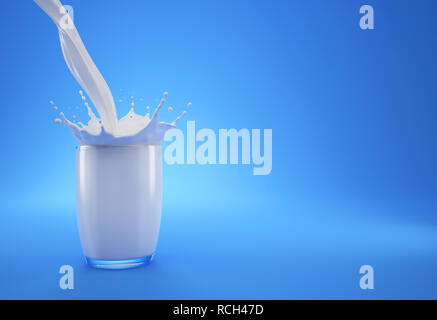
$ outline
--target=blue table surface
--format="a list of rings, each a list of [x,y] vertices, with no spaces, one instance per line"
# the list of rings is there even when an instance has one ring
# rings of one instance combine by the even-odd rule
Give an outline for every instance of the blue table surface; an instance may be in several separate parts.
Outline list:
[[[437,236],[435,224],[414,222],[394,216],[392,220],[376,215],[348,216],[353,207],[323,204],[304,201],[272,206],[270,216],[268,208],[249,209],[237,208],[234,212],[217,208],[206,213],[194,210],[185,212],[164,208],[160,240],[155,261],[150,266],[124,271],[104,271],[91,269],[85,263],[81,250],[74,209],[37,212],[32,210],[7,212],[9,224],[3,224],[0,235],[2,243],[7,244],[1,247],[2,264],[0,278],[2,299],[433,299],[437,298],[437,279],[435,275],[437,264]],[[368,264],[374,267],[375,273],[375,290],[365,292],[359,288],[360,266]],[[75,290],[61,291],[59,269],[63,264],[74,267]]]

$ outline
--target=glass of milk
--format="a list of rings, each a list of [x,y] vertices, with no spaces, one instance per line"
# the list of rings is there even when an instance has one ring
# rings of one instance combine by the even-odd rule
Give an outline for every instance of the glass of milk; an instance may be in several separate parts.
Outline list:
[[[103,269],[124,269],[137,267],[150,263],[153,259],[158,239],[161,219],[162,195],[162,149],[160,145],[149,144],[134,146],[80,146],[77,151],[77,203],[79,231],[83,249],[87,262],[91,267]]]

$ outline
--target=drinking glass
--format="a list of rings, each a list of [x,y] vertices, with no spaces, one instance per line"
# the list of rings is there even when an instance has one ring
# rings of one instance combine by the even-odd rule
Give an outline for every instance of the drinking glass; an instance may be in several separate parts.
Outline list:
[[[101,269],[127,269],[149,264],[153,259],[158,239],[161,220],[162,196],[162,150],[160,145],[148,144],[135,146],[80,146],[77,151],[77,203],[78,223],[81,242],[84,253],[89,266]]]

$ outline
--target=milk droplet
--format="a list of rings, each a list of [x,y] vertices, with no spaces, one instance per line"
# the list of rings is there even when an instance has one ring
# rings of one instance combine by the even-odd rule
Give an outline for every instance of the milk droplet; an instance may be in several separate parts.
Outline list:
[[[193,106],[192,105],[192,103],[190,102],[186,105],[189,107]]]
[[[62,120],[58,118],[56,120],[55,118],[55,123],[58,124],[62,124]]]
[[[132,100],[131,106],[134,107],[135,106],[135,102],[133,101]]]
[[[176,123],[182,119],[187,113],[187,111],[184,111],[172,124],[172,125],[176,125]]]
[[[149,110],[150,110],[150,106],[147,106],[146,109]]]
[[[54,109],[56,111],[59,109],[58,106],[55,106]]]
[[[173,107],[169,107],[168,110],[170,112],[172,112],[174,110]]]
[[[82,100],[85,101],[86,99],[86,97],[84,96],[82,96]]]
[[[80,89],[79,93],[82,97],[83,95],[83,91],[81,90]]]
[[[53,105],[54,105],[54,101],[50,101],[50,104]]]
[[[124,101],[121,99],[118,101],[121,103]]]
[[[168,92],[164,92],[164,97],[167,97],[168,96]]]

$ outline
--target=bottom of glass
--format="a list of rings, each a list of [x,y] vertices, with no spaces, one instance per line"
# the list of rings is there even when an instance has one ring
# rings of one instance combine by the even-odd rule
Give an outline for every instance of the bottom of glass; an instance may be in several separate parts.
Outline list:
[[[153,260],[154,254],[146,257],[136,259],[122,260],[98,260],[94,259],[86,258],[87,264],[91,267],[96,269],[119,270],[138,268],[139,267],[150,264]]]

